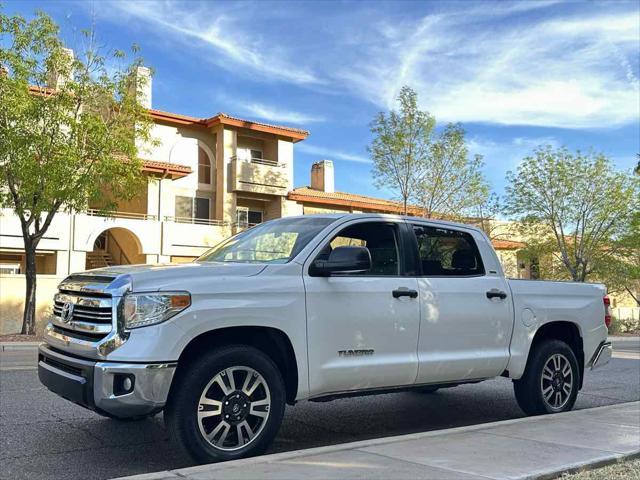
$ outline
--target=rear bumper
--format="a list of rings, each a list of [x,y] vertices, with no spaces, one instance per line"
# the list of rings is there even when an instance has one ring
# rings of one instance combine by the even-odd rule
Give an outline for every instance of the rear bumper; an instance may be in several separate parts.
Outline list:
[[[588,366],[590,366],[591,370],[598,368],[608,363],[612,356],[613,350],[611,342],[602,342],[596,351]]]
[[[143,363],[129,364],[113,362],[97,362],[67,355],[51,348],[46,343],[39,346],[38,371],[40,381],[50,390],[64,398],[84,407],[102,414],[124,418],[149,414],[161,410],[165,405],[177,363]],[[127,389],[124,379],[129,379],[131,387]]]

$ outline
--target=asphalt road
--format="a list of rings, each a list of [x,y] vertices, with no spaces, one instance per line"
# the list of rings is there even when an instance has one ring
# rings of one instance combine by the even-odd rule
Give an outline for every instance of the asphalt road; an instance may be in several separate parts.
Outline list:
[[[173,448],[163,427],[162,416],[138,422],[120,422],[100,417],[52,394],[39,384],[35,367],[35,350],[0,350],[0,479],[103,479],[189,466],[193,463]],[[283,425],[270,453],[381,437],[503,420],[523,416],[514,399],[510,380],[500,378],[477,384],[442,390],[435,394],[402,393],[338,400],[327,403],[302,402],[294,407],[288,407]],[[640,400],[640,338],[630,338],[623,341],[614,341],[615,356],[608,365],[587,375],[576,405],[577,409]]]

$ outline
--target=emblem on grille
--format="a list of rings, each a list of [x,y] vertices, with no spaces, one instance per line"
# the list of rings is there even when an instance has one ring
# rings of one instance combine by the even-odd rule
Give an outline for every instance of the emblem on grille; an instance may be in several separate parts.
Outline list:
[[[68,302],[67,302],[63,304],[60,315],[63,322],[68,323],[71,321],[73,315],[74,305],[75,304]]]

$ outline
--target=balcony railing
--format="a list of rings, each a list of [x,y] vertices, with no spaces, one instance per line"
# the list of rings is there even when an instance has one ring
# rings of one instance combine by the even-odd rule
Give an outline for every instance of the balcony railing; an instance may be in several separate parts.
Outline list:
[[[249,159],[241,158],[235,155],[231,157],[232,161],[238,160],[239,161],[245,161],[254,164],[270,166],[270,167],[285,168],[287,164],[281,163],[280,164],[277,160],[273,160],[261,158],[253,158]]]
[[[211,219],[206,219],[187,217],[165,216],[164,221],[177,223],[192,224],[202,225],[219,226],[225,226],[229,225],[229,222],[225,222],[221,220]]]
[[[113,211],[107,211],[96,209],[89,209],[84,212],[86,215],[93,216],[106,217],[128,219],[153,220],[152,221],[157,220],[157,216],[148,214],[140,213],[129,212]]]

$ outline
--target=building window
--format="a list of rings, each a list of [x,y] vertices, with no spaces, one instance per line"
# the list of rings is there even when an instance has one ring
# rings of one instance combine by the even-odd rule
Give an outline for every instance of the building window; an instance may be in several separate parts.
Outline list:
[[[175,216],[177,221],[184,221],[191,222],[199,220],[210,220],[210,199],[203,197],[195,197],[175,196]]]
[[[257,150],[251,149],[250,152],[251,159],[263,159],[263,153],[261,150]]]
[[[207,220],[210,218],[209,209],[210,202],[208,198],[197,197],[194,199],[195,213],[195,218],[198,219]]]
[[[22,252],[0,252],[0,275],[13,275],[24,274],[26,270],[26,255]],[[57,252],[36,252],[36,274],[55,275],[57,268]]]
[[[179,219],[189,219],[193,218],[193,197],[175,196],[175,217]]]
[[[212,168],[211,164],[211,160],[209,156],[202,147],[198,147],[198,182],[202,184],[211,184],[211,172]]]
[[[263,212],[261,211],[250,210],[246,207],[238,207],[236,212],[236,221],[239,226],[245,228],[258,224],[263,222]]]

